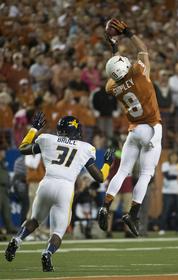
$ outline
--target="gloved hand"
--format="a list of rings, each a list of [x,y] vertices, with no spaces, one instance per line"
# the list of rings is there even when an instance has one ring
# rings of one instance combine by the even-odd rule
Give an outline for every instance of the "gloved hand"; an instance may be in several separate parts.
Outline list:
[[[123,34],[127,37],[129,37],[129,38],[133,36],[133,34],[129,29],[126,23],[122,21],[120,21],[116,19],[112,19],[111,24],[110,22],[111,27],[112,27],[118,31],[118,35]]]
[[[39,130],[45,126],[46,125],[46,121],[45,116],[43,112],[36,112],[32,120],[32,127],[33,127],[38,130]]]
[[[104,162],[108,164],[109,165],[113,164],[111,163],[113,162],[115,149],[113,148],[108,148],[105,153],[104,156]]]

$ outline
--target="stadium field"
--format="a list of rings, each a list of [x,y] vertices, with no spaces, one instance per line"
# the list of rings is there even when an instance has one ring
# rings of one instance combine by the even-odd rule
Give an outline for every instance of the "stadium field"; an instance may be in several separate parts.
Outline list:
[[[40,256],[42,251],[45,246],[45,242],[24,242],[12,263],[8,263],[4,258],[4,251],[8,243],[2,242],[0,244],[0,279],[24,279],[29,280],[34,279],[61,279],[95,280],[122,280],[134,280],[138,279],[145,280],[149,279],[162,280],[171,280],[178,279],[178,238],[149,238],[145,239],[119,239],[83,240],[66,240],[64,241],[60,251],[53,256],[53,263],[55,268],[55,272],[45,273],[41,271],[41,267]]]

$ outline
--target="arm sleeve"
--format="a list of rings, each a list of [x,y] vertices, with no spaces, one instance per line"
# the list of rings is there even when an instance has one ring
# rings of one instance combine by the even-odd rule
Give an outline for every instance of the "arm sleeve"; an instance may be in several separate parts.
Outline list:
[[[41,153],[40,147],[37,143],[33,143],[32,146],[32,153],[35,154]]]
[[[95,160],[92,158],[90,158],[85,165],[86,169],[87,168],[91,165],[95,163]]]

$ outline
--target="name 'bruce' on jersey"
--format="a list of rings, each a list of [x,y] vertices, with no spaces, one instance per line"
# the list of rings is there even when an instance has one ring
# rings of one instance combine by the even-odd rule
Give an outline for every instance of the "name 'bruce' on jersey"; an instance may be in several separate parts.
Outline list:
[[[95,147],[90,144],[89,143],[77,140],[71,140],[67,137],[59,136],[48,134],[42,134],[34,141],[39,144],[41,151],[42,156],[46,171],[46,175],[45,176],[68,180],[74,182],[81,170],[85,165],[89,159],[93,158],[95,160],[96,156],[95,154],[96,152]]]

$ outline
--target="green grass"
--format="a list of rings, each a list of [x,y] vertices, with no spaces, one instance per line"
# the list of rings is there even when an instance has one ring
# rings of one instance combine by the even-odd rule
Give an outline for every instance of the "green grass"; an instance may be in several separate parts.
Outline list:
[[[4,251],[7,245],[4,243],[0,243],[0,279],[4,279],[41,278],[39,277],[47,278],[51,277],[103,275],[128,275],[173,274],[178,274],[178,238],[173,238],[131,239],[97,240],[71,241],[65,240],[61,248],[61,251],[53,256],[53,262],[55,269],[55,273],[45,273],[41,272],[41,265],[40,260],[41,252],[45,247],[45,243],[29,244],[24,242],[12,263],[8,263],[4,258]]]

